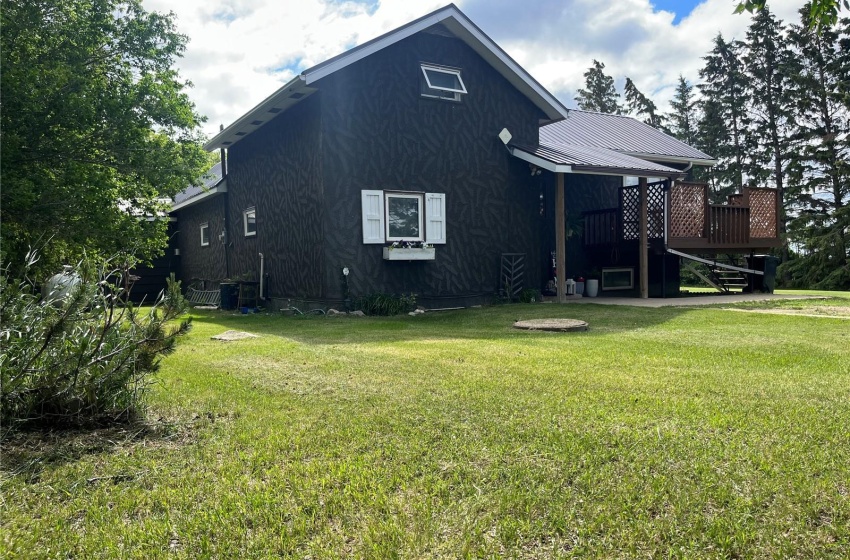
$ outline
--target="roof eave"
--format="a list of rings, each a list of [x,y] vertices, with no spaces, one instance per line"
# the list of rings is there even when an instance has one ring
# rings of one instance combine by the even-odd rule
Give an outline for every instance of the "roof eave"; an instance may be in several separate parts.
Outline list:
[[[686,173],[676,170],[665,171],[659,170],[652,170],[633,168],[616,168],[600,166],[573,165],[575,172],[584,174],[611,175],[627,177],[656,177],[681,178],[686,176]]]
[[[694,165],[707,166],[712,166],[717,164],[718,160],[699,158],[693,158],[682,156],[677,156],[639,152],[626,151],[622,150],[618,150],[619,153],[642,159],[659,162],[676,163],[689,163]]]
[[[533,164],[542,169],[557,173],[577,173],[593,175],[600,175],[629,177],[633,176],[642,177],[658,177],[679,178],[683,177],[687,174],[681,171],[669,168],[665,170],[652,170],[635,168],[596,166],[577,164],[569,164],[559,163],[531,153],[517,146],[509,146],[510,153],[515,157]]]
[[[307,86],[304,74],[299,74],[247,112],[241,117],[221,131],[204,145],[204,149],[208,151],[221,148],[227,148],[252,132],[279,114],[307,97],[316,90]],[[295,93],[303,94],[297,99],[290,98]],[[262,118],[261,124],[251,124]],[[272,114],[270,109],[280,109]],[[278,107],[281,105],[288,105],[284,108]],[[288,98],[291,102],[287,103]]]
[[[227,189],[226,178],[224,178],[213,187],[197,195],[172,205],[170,212],[174,212],[188,207],[208,199],[218,194],[226,193]]]

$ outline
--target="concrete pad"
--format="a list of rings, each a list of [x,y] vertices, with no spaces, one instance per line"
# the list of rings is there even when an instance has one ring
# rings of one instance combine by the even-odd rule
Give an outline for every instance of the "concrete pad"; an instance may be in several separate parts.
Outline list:
[[[258,335],[252,334],[244,331],[228,330],[223,333],[210,337],[214,340],[227,341],[233,341],[246,339],[253,338],[258,338]]]
[[[750,302],[781,300],[826,299],[822,296],[815,296],[754,293],[756,294],[740,294],[693,296],[670,298],[651,298],[647,299],[622,297],[568,298],[565,304],[593,304],[631,306],[656,308],[665,307],[683,307]]]

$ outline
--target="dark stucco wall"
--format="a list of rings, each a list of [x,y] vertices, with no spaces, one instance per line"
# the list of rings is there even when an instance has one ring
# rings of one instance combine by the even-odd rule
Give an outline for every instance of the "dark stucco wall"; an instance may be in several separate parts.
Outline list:
[[[565,174],[565,208],[568,221],[580,220],[583,212],[600,209],[615,208],[619,205],[619,189],[622,185],[623,177],[579,174]],[[580,275],[586,276],[595,265],[584,250],[582,234],[576,234],[566,241],[566,268],[567,278],[573,278]],[[544,189],[545,224],[544,237],[545,250],[550,252],[555,250],[555,227],[554,206],[556,178],[554,174],[545,171],[542,177]]]
[[[179,263],[179,276],[185,289],[193,278],[204,279],[208,287],[215,288],[226,275],[225,262],[225,250],[223,241],[219,236],[224,230],[224,195],[218,194],[204,201],[176,212],[177,246],[180,250]],[[210,244],[204,247],[200,246],[200,225],[205,222],[209,224]]]
[[[536,143],[538,122],[544,115],[470,48],[458,39],[421,32],[317,82],[322,94],[322,137],[324,190],[325,294],[330,299],[341,297],[339,274],[344,265],[351,269],[351,296],[379,292],[415,292],[432,307],[455,298],[491,297],[497,287],[499,258],[502,252],[526,252],[529,259],[527,286],[538,287],[541,280],[539,194],[538,183],[530,177],[528,165],[510,156],[497,135],[506,126],[518,141]],[[361,189],[437,192],[446,194],[447,244],[436,246],[436,261],[408,263],[383,261],[381,245],[362,244]],[[423,98],[420,94],[420,61],[460,68],[468,93],[460,103]]]
[[[229,193],[230,246],[229,255],[231,278],[259,280],[260,252],[264,255],[265,272],[269,275],[266,293],[271,297],[321,298],[323,272],[322,213],[323,207],[320,98],[322,94],[318,91],[231,147],[229,151],[228,185]],[[243,210],[255,206],[257,214],[257,236],[245,237],[243,227]]]

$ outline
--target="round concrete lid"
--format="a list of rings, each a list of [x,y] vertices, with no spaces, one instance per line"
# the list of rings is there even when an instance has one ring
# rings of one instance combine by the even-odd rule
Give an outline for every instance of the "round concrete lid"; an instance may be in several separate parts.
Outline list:
[[[585,331],[589,328],[587,322],[574,319],[534,319],[514,322],[513,328],[528,330],[538,330],[560,332]]]

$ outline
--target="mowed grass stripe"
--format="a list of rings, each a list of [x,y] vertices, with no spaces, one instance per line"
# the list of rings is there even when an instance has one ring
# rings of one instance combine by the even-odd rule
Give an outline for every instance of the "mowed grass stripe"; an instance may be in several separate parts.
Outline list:
[[[850,551],[850,467],[848,333],[842,320],[730,313],[715,309],[647,309],[593,306],[516,305],[397,318],[292,318],[198,313],[194,332],[176,354],[167,358],[151,400],[150,420],[173,424],[173,435],[132,440],[36,463],[4,478],[3,552],[10,557],[327,557],[621,557],[625,556],[738,557],[846,557]],[[515,319],[553,316],[587,319],[591,331],[567,334],[518,332],[509,327]],[[257,333],[262,338],[229,343],[212,342],[208,337],[231,328]],[[86,479],[122,473],[134,475],[125,480],[87,483]]]

